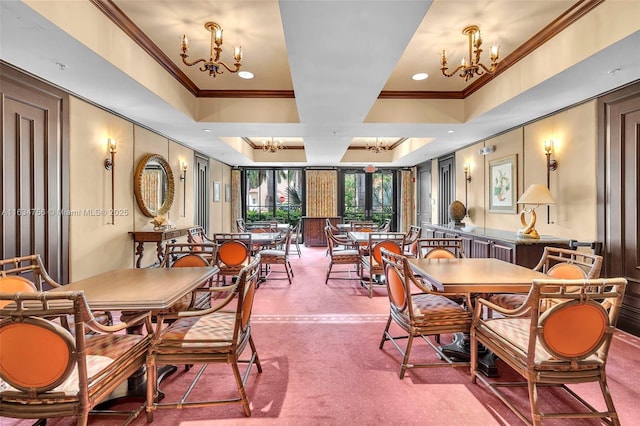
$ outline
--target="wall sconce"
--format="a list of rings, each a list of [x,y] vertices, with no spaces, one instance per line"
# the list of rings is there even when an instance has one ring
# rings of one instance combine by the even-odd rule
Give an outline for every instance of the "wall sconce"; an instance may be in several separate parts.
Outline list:
[[[111,171],[111,224],[115,226],[115,156],[117,145],[116,139],[109,138],[107,141],[107,148],[110,155],[104,162],[104,166],[106,170]]]
[[[465,206],[466,212],[465,216],[469,218],[468,212],[469,211],[468,204],[468,185],[470,181],[471,183],[470,166],[469,162],[464,164],[465,187]]]
[[[544,141],[544,150],[546,158],[546,178],[547,188],[550,189],[550,172],[556,170],[558,166],[557,160],[551,158],[554,148],[554,139],[549,139]],[[547,224],[550,224],[550,208],[551,207],[547,206]]]
[[[184,182],[186,177],[186,173],[188,169],[188,164],[185,162],[181,161],[180,166],[181,172],[180,177],[179,177],[181,182]]]
[[[180,180],[183,184],[183,213],[182,217],[186,217],[186,173],[188,169],[188,165],[186,161],[181,161],[180,164],[181,173],[179,177]]]

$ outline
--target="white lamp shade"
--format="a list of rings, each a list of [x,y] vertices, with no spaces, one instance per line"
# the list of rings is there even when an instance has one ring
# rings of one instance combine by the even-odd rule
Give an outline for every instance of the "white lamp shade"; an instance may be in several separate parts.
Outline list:
[[[545,185],[539,184],[532,184],[527,189],[522,195],[517,202],[517,204],[524,204],[543,205],[556,204],[550,193],[549,189]]]

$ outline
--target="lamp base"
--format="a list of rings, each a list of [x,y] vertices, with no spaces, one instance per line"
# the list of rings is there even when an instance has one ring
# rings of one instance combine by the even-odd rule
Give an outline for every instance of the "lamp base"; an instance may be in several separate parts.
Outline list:
[[[525,208],[520,214],[520,218],[523,228],[520,228],[517,232],[518,237],[526,238],[539,239],[540,236],[534,227],[536,222],[536,217],[535,208],[529,211],[531,214],[531,218],[529,223],[527,223],[525,216],[527,212]]]

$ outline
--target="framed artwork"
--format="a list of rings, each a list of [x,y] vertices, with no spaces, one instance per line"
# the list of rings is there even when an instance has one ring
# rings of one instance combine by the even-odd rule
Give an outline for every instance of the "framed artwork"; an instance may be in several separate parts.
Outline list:
[[[226,185],[225,183],[225,202],[230,202],[231,200],[231,185],[227,183]]]
[[[496,213],[517,213],[516,194],[517,196],[517,154],[511,156],[489,162],[489,212]]]
[[[213,201],[215,202],[219,202],[220,200],[220,194],[221,190],[220,186],[220,182],[214,181],[213,186]]]

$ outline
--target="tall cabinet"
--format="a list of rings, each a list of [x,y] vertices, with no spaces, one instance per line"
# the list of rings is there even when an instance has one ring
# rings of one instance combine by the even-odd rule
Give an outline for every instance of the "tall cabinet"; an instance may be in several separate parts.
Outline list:
[[[341,220],[341,217],[337,216],[333,217],[314,217],[304,216],[302,219],[302,228],[303,238],[305,246],[326,246],[327,244],[324,228],[325,228],[327,218],[334,225],[338,224]]]

